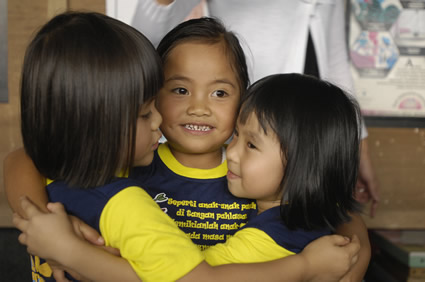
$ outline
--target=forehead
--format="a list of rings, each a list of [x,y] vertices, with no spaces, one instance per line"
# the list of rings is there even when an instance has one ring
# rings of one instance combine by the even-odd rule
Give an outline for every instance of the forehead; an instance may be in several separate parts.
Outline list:
[[[228,53],[225,43],[222,41],[215,43],[209,43],[201,41],[192,41],[188,42],[183,42],[178,44],[170,51],[164,64],[165,77],[172,75],[176,72],[191,74],[205,74],[225,77],[226,78],[237,82],[238,78],[235,69],[232,65],[232,60]]]
[[[239,131],[251,135],[255,135],[259,137],[273,139],[278,139],[276,134],[269,124],[266,123],[264,124],[265,128],[263,128],[259,121],[256,112],[252,112],[247,115],[247,117],[242,124],[240,117],[238,117],[237,122],[237,126]]]
[[[237,122],[237,126],[240,133],[243,133],[253,135],[265,135],[265,133],[258,120],[257,116],[255,112],[250,112],[252,113],[249,113],[246,119],[242,122],[240,117],[238,117]]]

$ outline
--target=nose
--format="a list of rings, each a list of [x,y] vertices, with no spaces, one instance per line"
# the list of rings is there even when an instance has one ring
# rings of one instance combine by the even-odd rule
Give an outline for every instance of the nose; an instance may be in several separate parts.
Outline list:
[[[152,131],[156,131],[159,130],[159,127],[162,122],[162,117],[160,113],[158,111],[155,105],[155,103],[152,108],[152,118],[151,129]]]
[[[226,158],[228,162],[232,162],[234,163],[238,162],[239,156],[238,158],[238,153],[237,148],[238,150],[237,142],[238,144],[237,136],[233,135],[232,139],[230,143],[227,147],[226,152]]]
[[[187,111],[189,115],[201,116],[210,115],[211,111],[207,95],[193,95],[193,97],[191,97]]]

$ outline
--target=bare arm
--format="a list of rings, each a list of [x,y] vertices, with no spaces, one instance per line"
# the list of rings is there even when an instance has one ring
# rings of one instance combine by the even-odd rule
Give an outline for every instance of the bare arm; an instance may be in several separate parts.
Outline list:
[[[23,148],[22,148],[8,154],[4,161],[4,185],[7,198],[10,206],[13,211],[26,218],[26,215],[20,204],[20,198],[23,196],[30,198],[33,203],[41,210],[39,211],[47,212],[46,205],[48,201],[48,196],[45,188],[46,180],[39,172]],[[72,217],[72,223],[75,232],[93,244],[101,246],[104,245],[103,237],[102,239],[97,231],[75,217]],[[54,275],[56,279],[62,281],[58,278],[63,276],[65,270],[71,273],[69,270],[49,259],[48,263],[51,267]],[[109,247],[108,251],[112,251]],[[75,277],[74,273],[71,274]]]
[[[371,201],[370,217],[374,217],[379,201],[379,184],[376,178],[372,163],[370,158],[369,149],[368,145],[367,138],[363,138],[361,145],[361,151],[359,169],[359,176],[356,189],[356,199],[361,203],[365,203]]]
[[[359,214],[352,214],[352,220],[348,223],[344,224],[337,228],[337,232],[338,234],[350,237],[354,235],[357,235],[360,241],[360,246],[359,257],[357,263],[353,266],[349,272],[342,281],[362,281],[363,278],[368,267],[371,255],[370,243],[367,231],[367,228]]]
[[[22,216],[26,216],[21,208],[19,199],[24,195],[31,199],[42,211],[47,211],[46,206],[48,198],[45,188],[45,179],[38,171],[32,161],[22,148],[8,154],[4,161],[4,185],[7,198],[10,206],[13,211],[16,212]]]
[[[355,235],[348,245],[349,239],[336,235],[322,237],[309,244],[300,254],[288,256],[284,258],[268,262],[261,263],[239,264],[230,264],[212,267],[205,263],[200,265],[185,276],[180,281],[252,281],[339,281],[341,278],[357,260],[357,253],[360,247],[358,239]]]
[[[21,198],[22,207],[30,220],[26,220],[15,213],[13,220],[18,229],[26,231],[19,236],[19,241],[23,244],[27,245],[28,252],[44,258],[57,261],[59,264],[69,266],[69,269],[73,270],[84,277],[96,281],[140,281],[128,262],[121,258],[108,254],[101,249],[94,246],[77,236],[69,219],[62,205],[58,204],[48,204],[50,213],[44,213],[34,205],[26,198]],[[61,232],[55,233],[50,233],[54,229]]]
[[[14,221],[15,225],[23,232],[19,238],[20,242],[28,246],[28,251],[45,258],[55,259],[60,263],[69,267],[89,279],[98,280],[110,279],[116,275],[122,280],[124,276],[127,280],[136,279],[134,271],[121,260],[97,249],[78,238],[74,232],[63,208],[60,204],[49,204],[48,206],[52,213],[44,214],[27,200],[23,198],[22,203],[24,209],[29,216],[29,221],[15,214]],[[239,265],[235,264],[212,267],[203,262],[180,280],[183,281],[215,281],[219,280],[228,281],[279,281],[283,279],[290,281],[338,281],[356,260],[359,247],[358,239],[354,236],[353,241],[350,245],[344,237],[334,235],[323,237],[310,244],[301,254],[270,262],[264,263]]]

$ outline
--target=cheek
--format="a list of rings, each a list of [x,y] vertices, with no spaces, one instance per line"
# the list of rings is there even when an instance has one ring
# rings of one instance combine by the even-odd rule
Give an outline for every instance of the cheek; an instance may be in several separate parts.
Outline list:
[[[234,127],[236,122],[237,116],[237,106],[235,105],[228,105],[224,106],[218,107],[218,115],[223,123],[226,123],[233,130]]]
[[[168,98],[161,99],[161,101],[158,101],[157,105],[157,109],[160,114],[162,117],[162,121],[161,126],[168,123],[170,121],[174,120],[178,114],[179,110],[178,103],[174,103]]]
[[[160,92],[157,98],[157,108],[161,115],[163,115],[163,113],[165,113],[169,110],[173,109],[173,107],[169,105],[173,104],[172,100],[170,96],[166,94],[164,94]]]
[[[266,159],[262,159],[252,160],[251,163],[253,165],[243,167],[243,174],[248,177],[243,177],[244,181],[243,185],[246,191],[251,193],[259,198],[268,197],[275,195],[283,177],[283,169],[281,165],[277,164],[271,164],[270,159]]]

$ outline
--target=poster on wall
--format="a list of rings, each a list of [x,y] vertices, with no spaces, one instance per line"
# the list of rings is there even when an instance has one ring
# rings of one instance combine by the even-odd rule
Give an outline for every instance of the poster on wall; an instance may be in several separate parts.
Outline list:
[[[7,42],[7,34],[8,36],[7,27],[7,0],[0,0],[0,103],[4,103],[8,102],[8,72],[7,65],[8,67],[7,57],[8,59]]]
[[[348,0],[350,6],[349,50],[351,61],[351,68],[355,84],[358,99],[365,117],[394,117],[409,118],[424,121],[425,117],[425,0]]]

